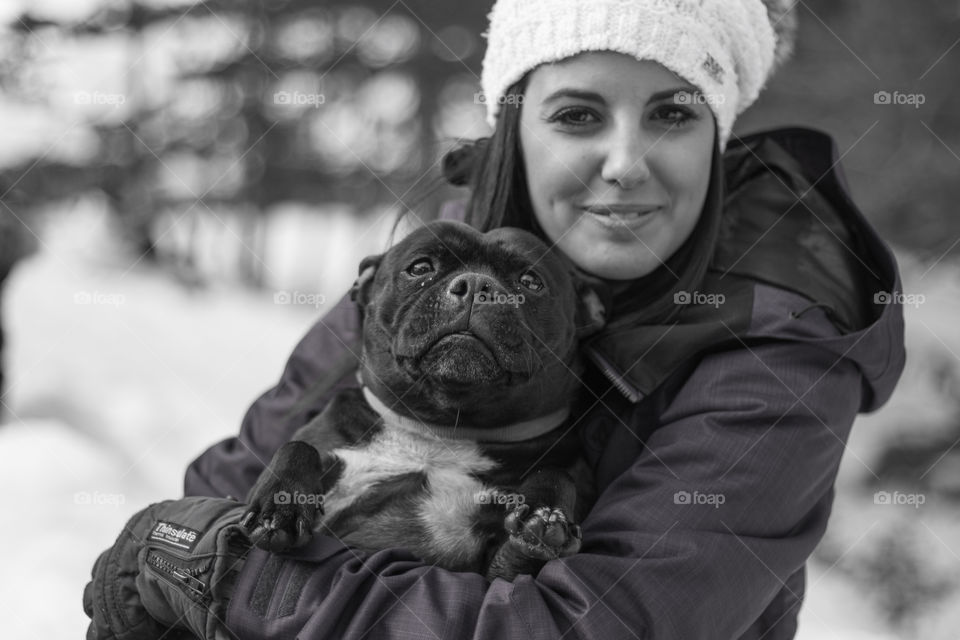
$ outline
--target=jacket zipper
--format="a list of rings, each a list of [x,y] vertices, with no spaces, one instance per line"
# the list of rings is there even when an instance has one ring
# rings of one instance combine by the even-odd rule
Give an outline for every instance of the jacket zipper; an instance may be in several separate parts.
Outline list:
[[[146,558],[148,565],[163,576],[184,588],[198,600],[207,600],[207,584],[196,577],[208,569],[209,563],[193,569],[180,566],[167,557],[154,550],[149,550]]]
[[[587,347],[585,351],[605,376],[613,385],[617,389],[629,400],[633,403],[637,403],[642,400],[643,395],[614,370],[612,366],[597,350],[591,347]]]

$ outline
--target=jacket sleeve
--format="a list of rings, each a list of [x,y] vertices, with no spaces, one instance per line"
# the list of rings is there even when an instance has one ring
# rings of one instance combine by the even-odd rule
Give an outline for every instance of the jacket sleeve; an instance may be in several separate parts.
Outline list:
[[[277,449],[292,436],[295,431],[320,412],[333,395],[341,389],[357,385],[355,378],[361,348],[359,310],[346,294],[338,303],[313,326],[295,348],[286,365],[278,384],[260,396],[246,412],[238,435],[215,444],[189,465],[184,482],[185,496],[199,496],[244,498]]]
[[[329,537],[319,536],[297,556],[281,557],[255,551],[245,568],[227,616],[228,626],[242,638],[443,638],[548,640],[560,637],[605,640],[613,638],[689,639],[694,638],[741,638],[763,616],[775,598],[793,594],[781,616],[794,612],[801,598],[795,580],[826,528],[837,467],[860,402],[860,374],[854,365],[817,347],[782,340],[704,356],[664,408],[644,448],[634,435],[645,427],[626,414],[607,440],[606,449],[635,450],[630,464],[607,485],[583,525],[583,548],[577,555],[548,563],[536,577],[521,576],[512,582],[429,567],[402,550],[384,550],[365,557]],[[823,313],[811,312],[803,318],[825,337],[838,335]]]

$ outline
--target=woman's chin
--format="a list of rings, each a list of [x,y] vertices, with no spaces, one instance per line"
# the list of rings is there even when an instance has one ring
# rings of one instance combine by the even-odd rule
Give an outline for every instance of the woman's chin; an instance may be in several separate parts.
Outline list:
[[[594,256],[571,256],[574,262],[583,270],[593,275],[606,280],[623,281],[633,280],[648,275],[661,265],[661,262],[644,250],[642,255],[637,252],[621,256],[611,256],[605,259],[599,260]]]
[[[561,239],[559,245],[566,255],[576,263],[578,267],[591,274],[607,280],[632,280],[649,274],[663,263],[651,249],[651,241],[631,236],[633,241],[613,243],[601,234],[592,233],[582,233],[583,228],[579,234],[571,233]],[[603,246],[607,249],[602,255],[596,250]]]

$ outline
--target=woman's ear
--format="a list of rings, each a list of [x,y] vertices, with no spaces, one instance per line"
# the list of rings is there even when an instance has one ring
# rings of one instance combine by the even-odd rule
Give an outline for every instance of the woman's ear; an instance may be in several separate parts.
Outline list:
[[[359,267],[359,275],[350,290],[350,294],[351,300],[355,302],[362,308],[368,304],[369,300],[369,289],[378,268],[383,257],[383,253],[378,255],[368,256],[361,261]]]

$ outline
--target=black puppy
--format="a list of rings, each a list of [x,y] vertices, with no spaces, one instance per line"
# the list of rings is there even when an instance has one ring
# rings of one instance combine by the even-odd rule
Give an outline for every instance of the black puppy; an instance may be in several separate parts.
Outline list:
[[[252,490],[243,523],[259,547],[276,552],[307,543],[313,528],[364,550],[406,547],[425,560],[452,570],[468,570],[510,579],[521,573],[536,574],[547,560],[576,553],[580,546],[579,522],[593,503],[592,482],[568,414],[579,383],[578,338],[603,326],[603,311],[595,294],[573,277],[569,262],[530,233],[506,227],[482,234],[463,223],[436,222],[416,230],[384,254],[365,258],[352,293],[363,313],[362,389],[341,393],[277,453]]]

